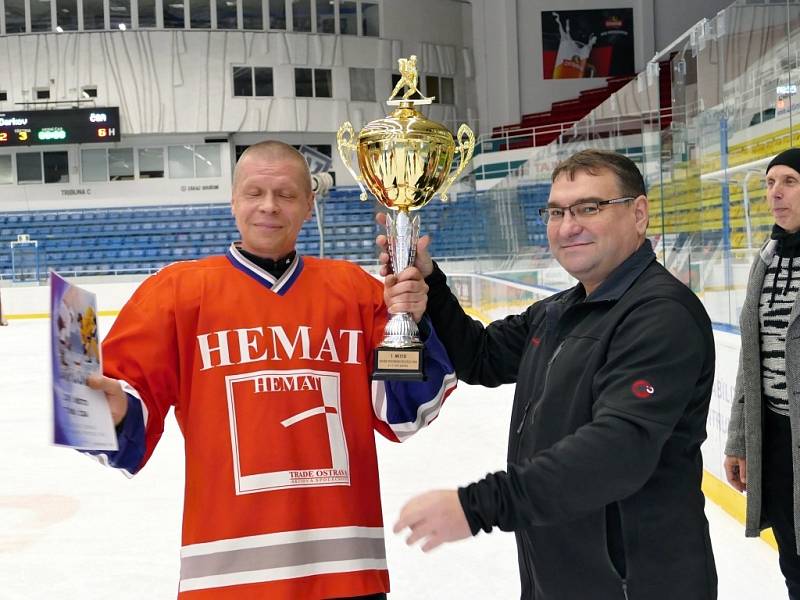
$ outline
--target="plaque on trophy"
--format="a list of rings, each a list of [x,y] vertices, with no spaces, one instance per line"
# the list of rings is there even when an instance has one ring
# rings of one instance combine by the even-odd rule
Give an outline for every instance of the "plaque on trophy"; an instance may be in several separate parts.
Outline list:
[[[387,102],[395,110],[387,117],[369,122],[357,135],[349,121],[342,124],[337,133],[337,145],[343,163],[357,181],[361,191],[360,200],[368,200],[367,189],[387,210],[387,234],[391,271],[397,273],[414,264],[420,222],[419,215],[411,217],[410,213],[424,207],[438,191],[442,201],[447,201],[447,191],[465,168],[473,154],[475,142],[474,133],[466,124],[461,124],[455,139],[449,130],[442,125],[427,118],[417,110],[418,106],[430,104],[434,98],[422,96],[417,87],[418,80],[416,55],[398,60],[401,78]],[[423,345],[416,322],[409,313],[399,313],[391,316],[385,328],[385,336],[375,353],[373,379],[394,380],[423,380]],[[457,169],[450,171],[456,154],[460,157]],[[360,174],[353,167],[352,154],[357,157]],[[404,87],[406,92],[396,99]]]

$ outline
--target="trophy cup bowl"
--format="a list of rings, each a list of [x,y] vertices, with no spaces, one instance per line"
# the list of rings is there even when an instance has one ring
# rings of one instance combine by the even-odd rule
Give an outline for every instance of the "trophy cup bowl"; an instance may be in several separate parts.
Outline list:
[[[409,90],[402,99],[387,102],[397,107],[389,116],[369,122],[357,135],[349,122],[343,123],[337,134],[337,146],[343,162],[360,186],[362,202],[367,199],[367,189],[390,212],[387,216],[387,236],[392,271],[397,274],[414,263],[416,247],[419,236],[419,215],[412,218],[409,213],[425,206],[438,191],[443,201],[447,201],[447,191],[470,161],[474,148],[474,134],[467,125],[460,125],[456,141],[449,130],[442,125],[423,116],[415,107],[422,104],[430,104],[432,97],[412,100],[408,98],[416,89],[416,58],[407,59],[400,59],[400,71],[404,78],[395,89],[394,96],[404,81]],[[416,322],[409,313],[398,313],[391,316],[385,328],[385,336],[375,353],[374,379],[423,380],[423,345]],[[353,170],[351,158],[356,153],[360,175]],[[458,167],[450,173],[456,153],[460,156]]]

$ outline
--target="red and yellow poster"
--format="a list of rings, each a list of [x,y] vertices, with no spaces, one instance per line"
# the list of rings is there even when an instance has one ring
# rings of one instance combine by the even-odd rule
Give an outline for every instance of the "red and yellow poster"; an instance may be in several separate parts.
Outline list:
[[[543,71],[545,79],[561,79],[635,75],[633,27],[633,8],[613,9],[546,11],[541,13],[543,46]]]

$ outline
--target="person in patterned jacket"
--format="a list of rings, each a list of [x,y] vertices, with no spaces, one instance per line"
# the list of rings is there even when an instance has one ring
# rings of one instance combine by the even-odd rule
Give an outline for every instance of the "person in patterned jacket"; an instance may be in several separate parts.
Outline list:
[[[758,536],[763,528],[772,527],[779,550],[779,564],[786,581],[790,600],[800,600],[800,446],[800,325],[796,318],[800,307],[797,301],[800,278],[800,149],[794,148],[779,153],[769,164],[766,171],[767,200],[775,222],[770,237],[754,260],[749,277],[746,296],[740,315],[741,337],[740,357],[726,447],[725,471],[729,483],[739,491],[747,491],[746,536]]]

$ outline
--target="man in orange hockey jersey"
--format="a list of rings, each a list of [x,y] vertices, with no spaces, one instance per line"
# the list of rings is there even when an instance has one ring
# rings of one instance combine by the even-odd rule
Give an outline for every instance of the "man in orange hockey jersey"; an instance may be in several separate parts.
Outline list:
[[[181,600],[384,598],[389,586],[385,555],[374,429],[395,442],[404,440],[437,416],[440,406],[455,385],[453,369],[432,328],[424,322],[427,381],[419,383],[371,383],[372,349],[379,344],[387,317],[382,285],[359,267],[346,262],[299,256],[294,246],[303,222],[311,217],[313,201],[307,164],[299,153],[281,142],[264,142],[247,148],[234,172],[232,209],[241,237],[225,255],[170,265],[144,281],[122,310],[103,344],[104,374],[90,378],[89,385],[106,393],[118,433],[119,451],[94,454],[112,466],[133,474],[144,466],[162,434],[165,416],[172,406],[186,443],[186,474],[179,596]],[[411,312],[419,320],[424,312],[427,288],[422,284],[409,290],[391,310]]]

